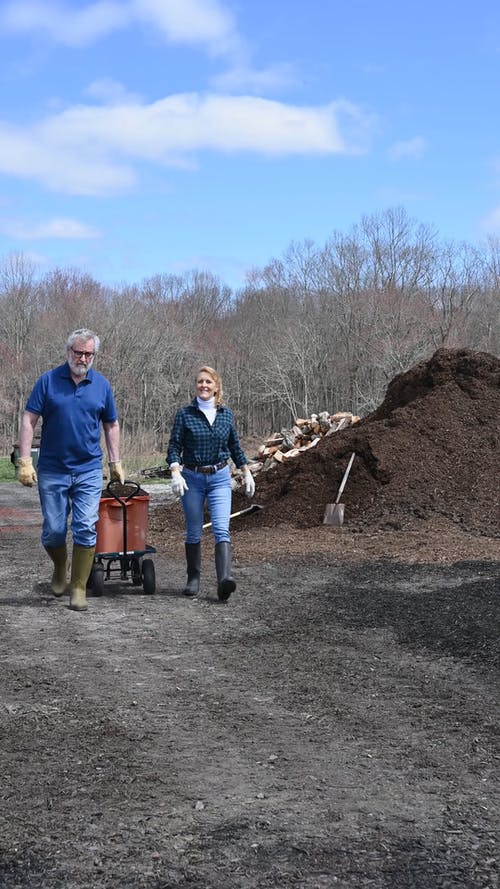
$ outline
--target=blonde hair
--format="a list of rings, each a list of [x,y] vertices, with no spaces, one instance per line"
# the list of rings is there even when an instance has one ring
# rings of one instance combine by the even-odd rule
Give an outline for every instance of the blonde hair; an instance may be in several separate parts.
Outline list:
[[[203,366],[198,369],[195,379],[195,382],[197,382],[199,375],[203,373],[208,374],[212,378],[216,385],[215,400],[216,406],[220,406],[222,404],[223,396],[222,381],[221,377],[216,370],[209,366]]]

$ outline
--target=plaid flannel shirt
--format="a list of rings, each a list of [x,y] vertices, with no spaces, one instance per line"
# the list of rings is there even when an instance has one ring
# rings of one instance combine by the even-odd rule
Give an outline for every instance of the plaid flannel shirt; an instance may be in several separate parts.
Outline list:
[[[232,411],[224,406],[217,407],[216,416],[212,426],[206,417],[198,407],[196,397],[190,404],[178,410],[175,416],[167,452],[166,461],[168,465],[175,463],[197,466],[215,465],[231,458],[238,469],[247,462],[245,455],[241,447],[235,425]]]

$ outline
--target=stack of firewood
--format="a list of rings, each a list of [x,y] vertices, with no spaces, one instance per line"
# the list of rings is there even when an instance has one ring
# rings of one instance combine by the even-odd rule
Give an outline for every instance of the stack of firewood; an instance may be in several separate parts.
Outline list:
[[[318,414],[313,414],[307,419],[297,418],[291,429],[283,429],[279,432],[273,433],[258,449],[257,453],[249,462],[249,468],[253,474],[263,470],[269,469],[279,463],[294,459],[317,444],[321,438],[327,437],[360,421],[360,417],[349,412],[337,412],[333,414],[324,411]],[[139,474],[144,478],[170,477],[171,473],[169,468],[164,465],[140,470]],[[231,472],[231,485],[233,490],[241,486],[244,482],[243,474],[233,466]]]
[[[333,414],[325,411],[318,414],[313,414],[307,419],[297,418],[291,429],[284,429],[271,435],[259,448],[255,459],[250,468],[254,473],[262,469],[268,469],[273,465],[273,461],[282,462],[299,457],[301,453],[315,446],[321,438],[327,437],[360,421],[360,417],[349,412],[337,412]]]

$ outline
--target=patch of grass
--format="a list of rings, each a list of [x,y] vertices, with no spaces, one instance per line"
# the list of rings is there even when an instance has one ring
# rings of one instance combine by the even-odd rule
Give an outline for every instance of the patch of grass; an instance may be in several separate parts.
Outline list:
[[[158,484],[170,484],[171,478],[164,475],[154,476],[143,476],[140,471],[143,469],[157,468],[164,471],[167,467],[164,455],[156,454],[139,457],[128,457],[126,454],[123,459],[123,463],[127,477],[136,480],[139,484],[141,481]]]
[[[147,485],[147,483],[154,484],[163,484],[167,485],[171,483],[171,478],[161,477],[154,477],[156,476],[148,477],[141,475],[130,473],[129,476],[131,478],[141,485],[143,484]]]
[[[12,481],[16,481],[15,474],[15,469],[9,457],[0,458],[0,482]]]

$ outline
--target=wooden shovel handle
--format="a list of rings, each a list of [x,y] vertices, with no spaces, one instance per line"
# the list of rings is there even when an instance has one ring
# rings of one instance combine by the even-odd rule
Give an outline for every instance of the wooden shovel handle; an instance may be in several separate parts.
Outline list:
[[[356,455],[354,451],[351,455],[348,465],[346,469],[340,485],[336,500],[335,499],[335,504],[338,504],[341,496],[345,487],[354,459]]]

